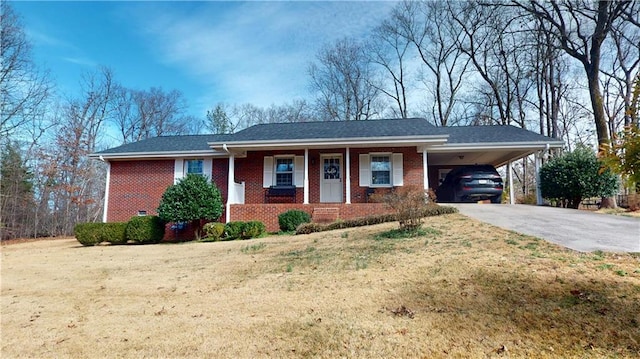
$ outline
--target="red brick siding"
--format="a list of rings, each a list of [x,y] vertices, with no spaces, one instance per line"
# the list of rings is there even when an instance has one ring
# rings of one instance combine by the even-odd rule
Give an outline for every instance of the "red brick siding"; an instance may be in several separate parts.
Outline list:
[[[150,215],[156,215],[160,200],[167,187],[173,184],[174,174],[174,160],[134,160],[130,161],[111,161],[107,221],[111,222],[128,221],[132,216],[136,216],[139,210],[144,210]]]
[[[236,182],[245,182],[245,203],[252,204],[264,203],[265,188],[263,188],[263,178],[264,156],[288,155],[303,156],[305,151],[295,150],[287,151],[249,152],[246,158],[235,158],[235,178]],[[303,188],[299,187],[296,192],[295,203],[303,203],[304,195]]]
[[[359,155],[373,152],[394,153],[403,153],[403,172],[404,186],[411,185],[422,187],[423,185],[422,154],[417,152],[416,147],[396,147],[392,148],[374,148],[350,149],[351,165],[351,199],[352,203],[366,203],[366,193],[367,187],[359,187]]]
[[[276,232],[279,230],[278,215],[289,210],[294,209],[302,210],[312,215],[314,208],[339,208],[339,218],[344,220],[364,217],[372,215],[391,213],[391,211],[386,205],[379,203],[353,204],[334,203],[328,204],[311,204],[307,205],[301,204],[286,204],[257,204],[231,205],[231,216],[233,221],[241,221],[258,220],[264,222],[269,232]]]
[[[173,185],[174,171],[174,160],[155,160],[111,161],[110,188],[107,220],[111,222],[118,221],[126,221],[137,214],[139,210],[144,210],[151,215],[155,215],[162,195],[168,186]],[[311,203],[316,203],[315,207],[340,207],[340,218],[348,219],[386,212],[385,207],[379,204],[366,204],[366,187],[359,187],[359,154],[377,152],[403,153],[403,163],[404,185],[412,185],[423,186],[422,154],[417,152],[415,147],[396,147],[394,148],[358,148],[350,150],[351,176],[351,206],[343,203],[331,204],[319,204],[321,154],[341,154],[345,165],[345,149],[309,150],[309,190]],[[232,205],[232,220],[259,220],[264,221],[270,231],[278,231],[277,215],[291,208],[307,210],[311,213],[315,205],[303,205],[304,189],[299,186],[294,203],[270,204],[263,206],[265,190],[262,186],[263,182],[263,157],[287,154],[299,156],[305,155],[303,150],[287,151],[249,152],[246,158],[235,158],[235,181],[240,182],[245,181],[245,205]],[[212,178],[220,190],[224,204],[227,199],[228,159],[213,159],[212,170]],[[342,176],[347,176],[344,167]],[[347,192],[343,187],[344,197]],[[224,212],[221,221],[225,219]],[[345,187],[348,182],[345,178]]]

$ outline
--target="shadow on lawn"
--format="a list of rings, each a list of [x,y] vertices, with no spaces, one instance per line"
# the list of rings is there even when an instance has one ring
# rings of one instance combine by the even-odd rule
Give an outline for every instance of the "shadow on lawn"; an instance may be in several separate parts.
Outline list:
[[[495,268],[484,268],[476,271],[468,278],[450,280],[437,278],[430,282],[419,284],[407,293],[401,293],[400,298],[406,298],[405,305],[415,311],[417,317],[422,312],[445,316],[441,318],[443,323],[450,321],[464,333],[473,337],[487,335],[513,339],[522,342],[528,349],[552,347],[579,355],[594,350],[593,354],[640,356],[640,286],[614,278],[610,281],[585,278],[570,281],[557,276],[551,280],[540,278],[533,274],[504,273]]]

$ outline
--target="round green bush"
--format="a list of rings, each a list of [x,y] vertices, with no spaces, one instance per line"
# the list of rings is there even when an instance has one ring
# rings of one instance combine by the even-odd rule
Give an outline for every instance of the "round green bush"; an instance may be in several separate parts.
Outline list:
[[[245,222],[239,221],[233,221],[225,224],[225,239],[228,240],[234,240],[242,238],[244,230],[245,224]]]
[[[223,236],[225,232],[225,224],[217,222],[211,222],[204,225],[203,229],[206,239],[212,241],[216,241],[220,240]]]
[[[165,230],[165,224],[158,216],[138,216],[136,217],[132,217],[128,223],[126,229],[126,236],[127,240],[132,240],[141,244],[158,243],[163,239]]]
[[[307,223],[311,222],[311,216],[306,212],[299,210],[290,210],[280,214],[278,217],[279,226],[281,231],[287,232],[294,231],[300,224]]]
[[[243,232],[242,237],[244,239],[256,238],[262,236],[266,231],[266,226],[260,221],[250,221],[245,223]]]
[[[100,236],[99,230],[101,223],[78,223],[74,228],[74,234],[76,239],[84,246],[93,246],[98,244],[102,241]]]

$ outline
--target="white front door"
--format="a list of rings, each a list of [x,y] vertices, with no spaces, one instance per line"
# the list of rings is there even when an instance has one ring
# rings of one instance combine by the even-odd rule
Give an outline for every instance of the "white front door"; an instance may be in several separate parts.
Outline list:
[[[343,192],[342,157],[341,155],[327,155],[325,156],[321,156],[320,167],[320,202],[343,202]]]

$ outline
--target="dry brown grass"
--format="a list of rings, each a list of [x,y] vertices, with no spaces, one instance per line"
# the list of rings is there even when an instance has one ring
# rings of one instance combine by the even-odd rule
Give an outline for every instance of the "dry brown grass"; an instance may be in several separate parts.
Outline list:
[[[636,357],[640,355],[640,255],[571,252],[536,239],[492,227],[456,214],[428,219],[424,235],[407,239],[380,239],[375,235],[393,228],[397,223],[293,237],[277,236],[248,241],[137,246],[83,247],[73,240],[41,241],[2,246],[2,357],[430,357],[564,357],[571,358]]]

